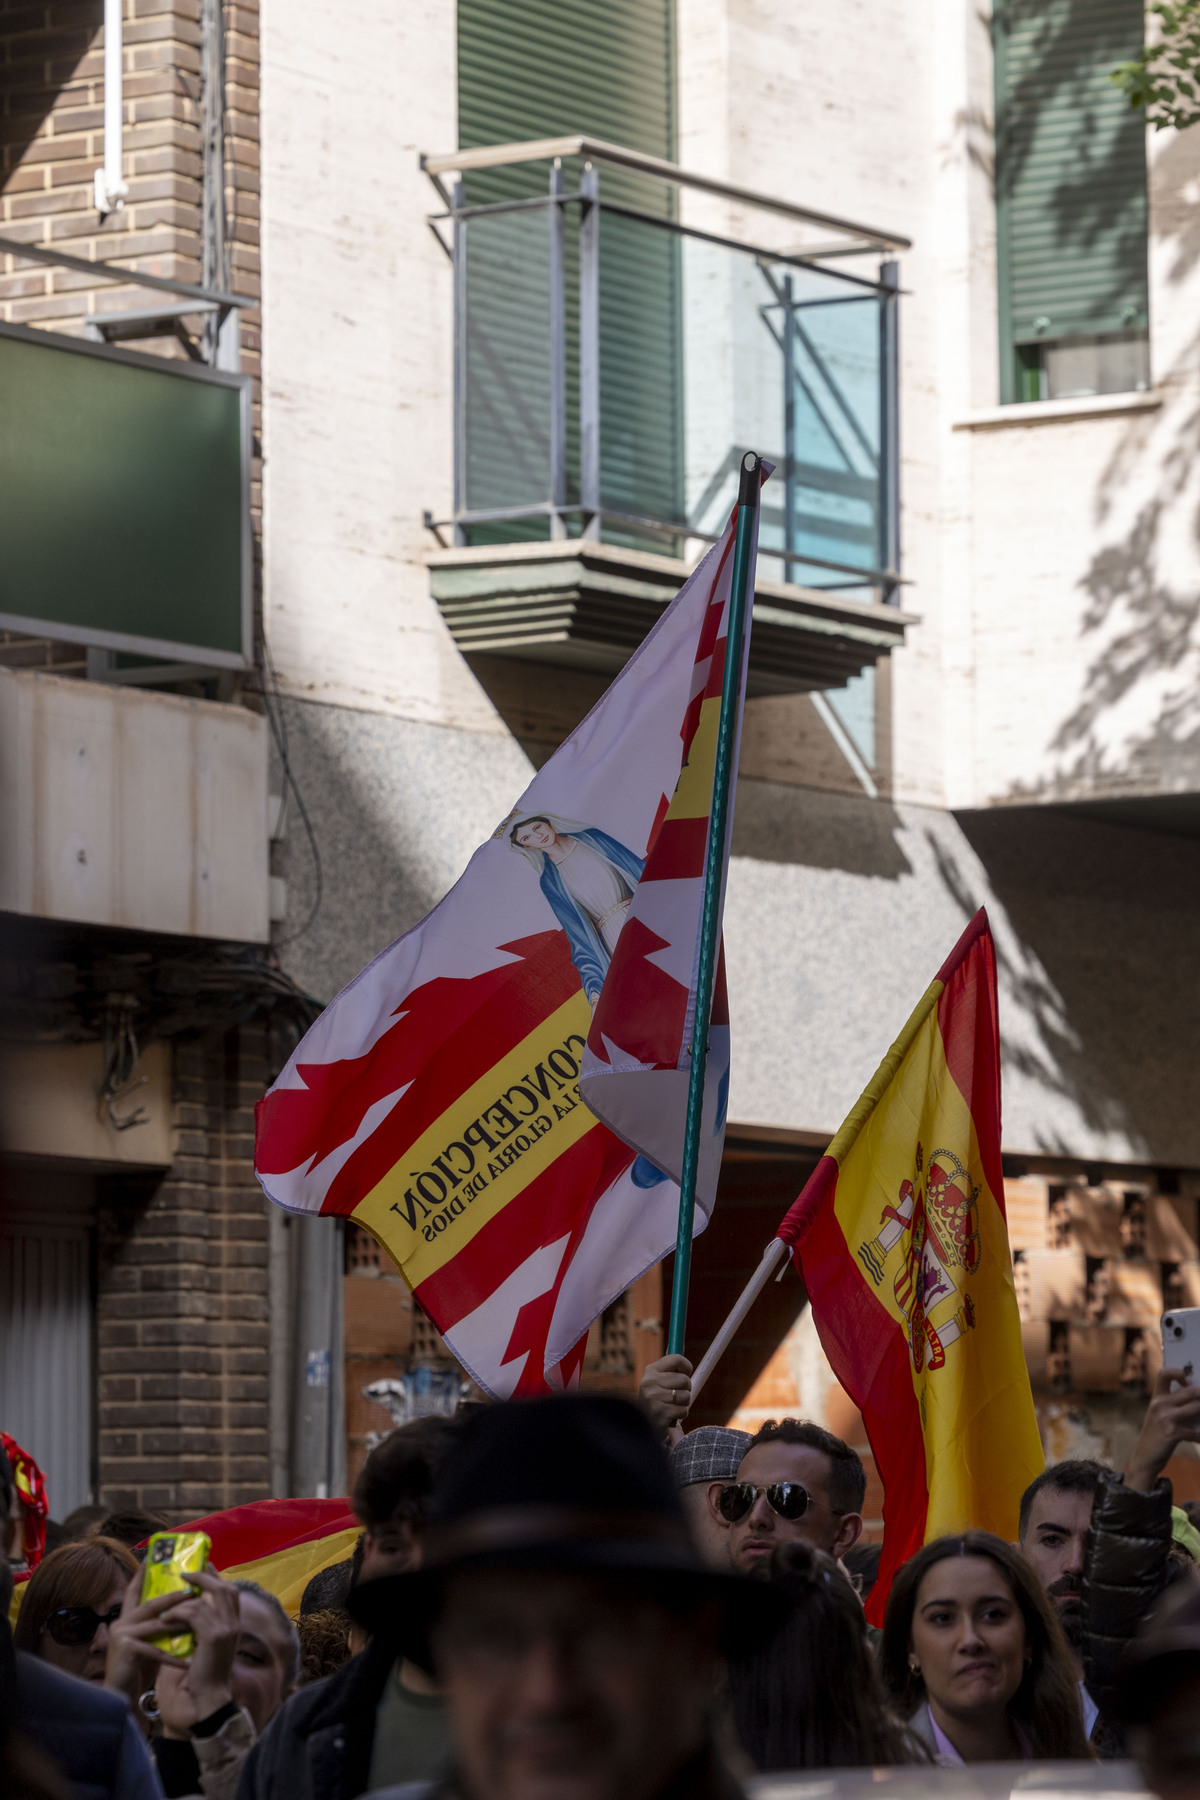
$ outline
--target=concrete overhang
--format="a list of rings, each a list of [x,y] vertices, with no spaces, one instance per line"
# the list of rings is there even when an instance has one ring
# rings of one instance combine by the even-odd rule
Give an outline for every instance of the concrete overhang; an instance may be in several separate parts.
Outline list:
[[[247,943],[264,943],[269,937],[269,857],[267,726],[265,719],[243,707],[32,672],[0,669],[0,910],[38,918]]]
[[[635,651],[691,571],[681,560],[581,539],[452,548],[427,555],[432,594],[460,651],[614,676]],[[755,586],[748,691],[753,697],[836,689],[902,644],[914,616],[890,606],[853,600],[759,576]]]

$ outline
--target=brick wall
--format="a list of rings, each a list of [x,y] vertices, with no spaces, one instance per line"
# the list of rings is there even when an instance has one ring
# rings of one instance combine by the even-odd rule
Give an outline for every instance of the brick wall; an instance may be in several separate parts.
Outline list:
[[[174,1101],[179,1150],[168,1177],[149,1196],[125,1186],[108,1190],[100,1208],[98,1291],[99,1495],[106,1504],[152,1506],[182,1518],[268,1496],[268,1248],[265,1203],[252,1171],[252,1107],[267,1083],[266,1041],[258,1027],[175,1046]]]
[[[103,217],[94,207],[93,176],[104,160],[103,0],[0,0],[0,235],[94,261],[127,262],[137,271],[193,284],[203,281],[201,0],[123,0],[123,166],[129,192],[123,209]],[[222,0],[225,51],[224,174],[226,286],[241,295],[260,295],[258,0]],[[172,303],[173,297],[136,284],[98,281],[90,275],[0,253],[0,319],[79,335],[91,316]],[[261,507],[261,316],[256,307],[240,313],[242,369],[254,377],[252,507],[257,528]],[[58,674],[84,675],[83,650],[0,634],[0,663],[10,667],[53,667]],[[177,339],[168,337],[135,341],[130,348],[174,358],[188,354]],[[184,323],[194,338],[203,324],[198,314]]]
[[[0,0],[0,142],[0,231],[7,236],[94,260],[133,260],[143,272],[196,284],[201,278],[201,83],[200,0],[124,0],[124,173],[130,189],[124,208],[103,218],[93,207],[93,175],[103,161],[103,0],[48,0],[44,5]],[[237,292],[259,294],[258,12],[250,2],[224,5],[226,62],[225,181],[229,278]],[[0,265],[0,317],[78,330],[87,315],[151,304],[163,297],[131,284],[99,283],[83,272],[58,270],[8,257]],[[243,364],[258,374],[259,317],[243,314]]]

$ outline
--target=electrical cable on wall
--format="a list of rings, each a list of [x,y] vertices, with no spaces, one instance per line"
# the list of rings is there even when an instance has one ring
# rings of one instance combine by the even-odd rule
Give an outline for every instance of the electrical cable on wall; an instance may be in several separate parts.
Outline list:
[[[294,795],[307,838],[313,866],[314,896],[308,915],[303,924],[276,942],[273,947],[276,953],[297,941],[311,929],[319,914],[323,899],[323,873],[317,837],[301,792],[290,763],[286,722],[283,711],[278,681],[264,631],[263,640],[263,697],[269,726],[276,745],[284,778],[283,803],[285,816],[289,788]]]

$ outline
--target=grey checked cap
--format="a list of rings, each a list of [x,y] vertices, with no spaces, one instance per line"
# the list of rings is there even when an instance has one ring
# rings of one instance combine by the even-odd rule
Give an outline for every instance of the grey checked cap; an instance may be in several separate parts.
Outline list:
[[[683,1488],[702,1481],[735,1480],[740,1463],[753,1441],[750,1434],[726,1427],[702,1426],[688,1433],[670,1451],[671,1470],[677,1487]]]

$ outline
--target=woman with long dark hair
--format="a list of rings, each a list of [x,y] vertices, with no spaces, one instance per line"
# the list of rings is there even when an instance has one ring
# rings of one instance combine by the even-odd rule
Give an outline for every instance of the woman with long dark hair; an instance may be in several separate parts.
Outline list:
[[[768,1639],[729,1659],[729,1681],[734,1725],[743,1748],[759,1770],[925,1763],[931,1758],[923,1743],[898,1720],[887,1703],[869,1646],[861,1603],[834,1559],[806,1544],[793,1541],[779,1546],[771,1559],[770,1580],[790,1601],[785,1617]]]
[[[937,1539],[923,1547],[895,1576],[888,1602],[883,1633],[882,1666],[884,1680],[896,1706],[944,1763],[1090,1757],[1070,1654],[1060,1626],[1035,1576],[1015,1550],[989,1532],[970,1531]]]

